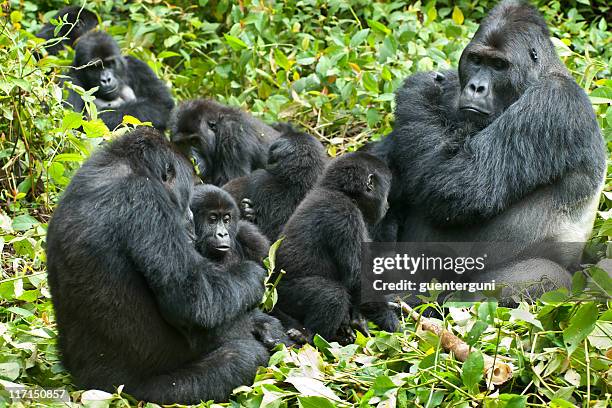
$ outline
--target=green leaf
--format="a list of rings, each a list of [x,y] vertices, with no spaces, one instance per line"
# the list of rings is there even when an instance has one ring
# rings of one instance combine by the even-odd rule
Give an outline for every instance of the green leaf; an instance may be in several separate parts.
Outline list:
[[[15,362],[5,362],[0,364],[0,378],[10,381],[16,380],[20,374],[20,365]]]
[[[12,224],[12,228],[16,231],[25,231],[30,229],[39,224],[39,221],[29,215],[25,214],[14,218]]]
[[[350,41],[350,47],[354,48],[361,44],[367,37],[370,31],[370,29],[361,29],[363,30],[359,30],[355,35],[354,34]]]
[[[601,268],[597,267],[593,267],[589,269],[589,274],[592,280],[591,286],[593,286],[599,290],[603,294],[608,297],[612,297],[612,279],[610,276],[610,274]]]
[[[461,376],[463,383],[470,391],[474,391],[479,383],[483,379],[484,365],[484,359],[481,351],[475,350],[468,356],[467,360],[463,363],[462,368]]]
[[[478,340],[482,334],[487,329],[488,325],[487,323],[480,320],[477,320],[472,327],[472,328],[466,337],[465,340],[469,345],[474,345]]]
[[[527,322],[540,329],[543,330],[542,323],[532,314],[528,311],[520,309],[515,309],[510,311],[510,315],[516,320]]]
[[[367,22],[369,27],[384,34],[390,34],[392,31],[383,24],[379,22],[374,20],[368,19]]]
[[[492,300],[485,302],[481,303],[478,308],[478,313],[479,319],[493,326],[497,308],[497,301]]]
[[[464,21],[464,16],[461,10],[456,6],[453,9],[452,16],[452,20],[458,25],[462,25]]]
[[[83,117],[81,113],[70,111],[66,111],[62,120],[61,130],[65,131],[71,129],[76,129],[82,126],[83,122]]]
[[[495,399],[497,404],[494,406],[497,408],[526,408],[527,398],[528,397],[519,395],[511,394],[501,394]]]
[[[565,400],[558,398],[554,398],[556,399],[551,400],[550,405],[551,408],[575,408],[577,407],[573,404]]]
[[[325,398],[316,396],[311,396],[307,397],[303,396],[298,396],[297,400],[298,400],[299,407],[304,408],[333,408],[337,406],[331,402],[331,401]]]
[[[87,121],[83,122],[82,126],[88,138],[100,138],[110,133],[109,129],[107,127],[104,122],[100,119],[95,119],[97,120]]]
[[[364,72],[362,78],[362,82],[365,89],[373,93],[378,94],[379,90],[377,81],[373,74],[369,72]]]
[[[279,66],[285,70],[289,70],[291,67],[291,65],[287,57],[279,48],[275,48],[274,51],[274,59],[278,66]]]
[[[23,18],[23,14],[19,11],[15,10],[10,13],[10,19],[12,23],[19,23]]]
[[[291,377],[287,377],[284,381],[293,385],[300,394],[304,396],[314,396],[323,397],[331,400],[340,401],[337,395],[321,381],[313,378],[300,376],[295,376]]]
[[[595,327],[598,315],[598,309],[594,302],[589,302],[579,306],[577,311],[570,319],[569,326],[563,330],[563,340],[569,355],[573,353],[593,330]]]
[[[239,50],[244,48],[248,48],[248,46],[244,41],[237,37],[228,34],[224,34],[224,37],[227,42],[231,47],[231,48],[235,50]]]
[[[378,376],[374,381],[372,388],[376,396],[382,396],[391,389],[398,388],[388,376],[384,375],[382,376]]]

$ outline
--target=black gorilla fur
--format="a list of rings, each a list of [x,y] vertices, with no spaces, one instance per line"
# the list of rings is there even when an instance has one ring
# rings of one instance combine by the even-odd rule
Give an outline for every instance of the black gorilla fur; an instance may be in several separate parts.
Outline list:
[[[220,271],[226,270],[233,265],[249,260],[259,263],[268,256],[270,243],[253,224],[240,220],[240,213],[236,203],[230,194],[218,187],[211,185],[197,185],[194,190],[191,206],[193,214],[196,242],[196,249],[204,256],[214,262]],[[272,347],[282,342],[289,345],[287,337],[281,324],[276,318],[267,315],[255,308],[251,313],[254,320],[254,335],[268,347]]]
[[[109,143],[94,154],[73,177],[49,224],[47,240],[48,277],[57,319],[62,360],[79,387],[113,391],[114,387],[125,384],[125,391],[140,399],[164,403],[196,403],[210,399],[226,400],[234,387],[251,382],[258,366],[266,364],[269,356],[266,346],[253,335],[259,322],[257,312],[253,314],[264,293],[265,269],[251,261],[236,262],[226,267],[204,257],[196,250],[190,231],[192,224],[190,206],[194,175],[190,165],[158,131],[142,127]]]
[[[170,128],[172,134],[171,139],[187,157],[193,157],[199,169],[202,180],[207,183],[222,186],[232,179],[247,175],[256,169],[264,167],[267,162],[267,156],[269,145],[279,136],[277,131],[249,114],[239,109],[223,105],[211,100],[199,100],[186,101],[176,108],[172,115]]]
[[[35,36],[40,37],[50,42],[45,48],[49,54],[55,55],[66,46],[72,46],[78,38],[98,26],[98,17],[92,12],[79,6],[67,6],[57,12],[52,19],[57,21],[61,25],[56,35],[55,31],[57,26],[48,21]],[[52,39],[58,39],[54,41],[49,41]]]
[[[270,147],[268,154],[268,162],[265,169],[259,169],[248,175],[233,180],[223,186],[241,204],[245,218],[257,224],[263,233],[271,240],[276,240],[284,225],[302,200],[314,185],[321,174],[327,161],[325,149],[317,139],[306,133],[298,131],[288,124],[279,124],[274,127],[281,132],[279,137]]]
[[[113,129],[120,125],[124,115],[131,115],[143,122],[151,122],[155,128],[162,130],[166,129],[169,116],[174,104],[172,97],[167,87],[145,63],[131,56],[122,56],[118,45],[114,39],[106,33],[99,31],[92,31],[81,37],[76,45],[73,66],[69,74],[72,83],[88,90],[95,87],[99,87],[95,94],[100,117],[109,128]],[[84,102],[76,92],[70,90],[68,104],[76,111],[81,112],[84,107]]]
[[[409,77],[397,92],[394,131],[381,142],[369,147],[371,152],[386,160],[393,173],[393,183],[390,195],[391,209],[382,226],[392,226],[399,222],[399,241],[492,241],[530,243],[570,241],[583,243],[590,233],[606,168],[605,146],[588,97],[573,79],[556,54],[543,18],[532,6],[513,0],[502,2],[489,13],[461,56],[458,72],[419,73]],[[550,270],[549,278],[561,285],[568,285],[569,275],[565,269],[542,259],[532,259],[530,263],[488,274],[488,278],[519,282],[544,276],[540,270]],[[561,264],[566,267],[579,261],[581,246],[577,247]]]
[[[303,329],[310,339],[316,332],[327,339],[347,343],[353,341],[351,326],[356,321],[361,321],[361,312],[384,330],[393,331],[398,327],[398,319],[385,303],[366,306],[361,304],[361,242],[369,241],[368,226],[380,220],[387,210],[387,196],[391,182],[391,173],[382,161],[366,153],[358,152],[345,154],[331,162],[324,172],[316,186],[307,195],[287,223],[282,233],[285,237],[277,252],[277,269],[286,271],[277,288],[279,297],[275,311],[288,327]]]

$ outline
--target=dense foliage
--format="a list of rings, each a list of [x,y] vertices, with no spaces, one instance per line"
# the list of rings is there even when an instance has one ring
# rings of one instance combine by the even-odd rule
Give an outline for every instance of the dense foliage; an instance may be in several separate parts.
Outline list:
[[[146,61],[171,87],[176,100],[205,96],[250,110],[267,121],[289,120],[300,124],[323,141],[332,157],[389,133],[393,118],[393,92],[407,75],[418,71],[453,67],[483,15],[496,2],[467,0],[416,2],[356,0],[250,1],[123,1],[90,0],[85,5],[100,15],[102,26],[118,40],[124,51]],[[584,292],[583,275],[577,275],[574,293],[553,292],[534,305],[523,304],[514,310],[483,304],[451,311],[445,324],[478,350],[463,364],[444,352],[436,335],[415,330],[415,324],[407,318],[402,334],[377,333],[373,338],[359,337],[355,344],[342,348],[318,338],[316,348],[280,349],[258,376],[254,385],[239,388],[231,405],[253,407],[414,406],[468,407],[477,404],[493,407],[552,406],[609,407],[612,393],[612,312],[608,304],[588,302],[593,293]],[[92,103],[87,117],[61,108],[62,90],[57,84],[72,52],[35,58],[42,42],[33,35],[65,0],[12,0],[0,2],[0,234],[1,269],[0,282],[0,385],[33,384],[48,387],[68,386],[75,400],[122,405],[133,403],[121,395],[108,396],[74,390],[58,359],[55,344],[54,318],[45,276],[45,232],[50,213],[74,171],[98,144],[140,123],[131,117],[113,133],[98,119]],[[612,35],[607,25],[612,12],[605,0],[538,1],[537,2],[548,22],[560,55],[578,82],[589,95],[608,146],[612,150]],[[594,255],[612,257],[612,182],[608,178],[589,249]],[[489,388],[482,377],[482,352],[507,359],[514,365],[514,378],[499,389]],[[594,291],[612,294],[601,268],[588,270],[600,287]],[[8,395],[0,390],[0,402]]]

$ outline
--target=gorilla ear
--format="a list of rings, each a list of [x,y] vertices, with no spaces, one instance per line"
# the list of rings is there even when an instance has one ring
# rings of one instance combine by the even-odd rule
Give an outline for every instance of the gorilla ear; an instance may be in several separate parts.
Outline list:
[[[366,189],[369,193],[370,192],[374,190],[374,174],[370,173],[368,176],[367,180]]]
[[[173,181],[175,177],[176,173],[175,169],[174,164],[170,163],[166,163],[166,164],[161,176],[163,182],[165,183],[169,183]]]

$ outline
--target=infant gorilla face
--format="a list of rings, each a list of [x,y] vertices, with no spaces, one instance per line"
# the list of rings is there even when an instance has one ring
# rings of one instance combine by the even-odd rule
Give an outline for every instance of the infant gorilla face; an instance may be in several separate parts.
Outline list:
[[[194,221],[196,240],[196,247],[200,253],[209,258],[214,259],[222,259],[236,247],[235,243],[238,228],[239,212],[237,205],[228,193],[213,186],[208,186],[204,185],[196,188],[192,202],[192,208]]]

